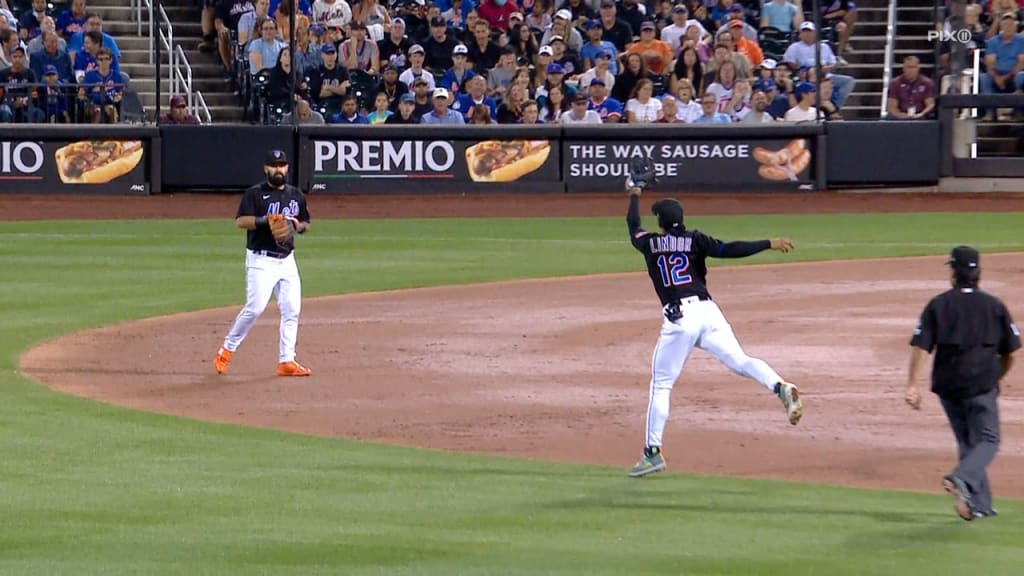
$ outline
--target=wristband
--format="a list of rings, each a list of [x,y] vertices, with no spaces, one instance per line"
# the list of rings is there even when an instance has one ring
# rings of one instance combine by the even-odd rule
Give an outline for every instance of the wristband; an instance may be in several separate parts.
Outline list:
[[[261,216],[255,218],[255,228],[269,228],[269,224],[267,216]]]

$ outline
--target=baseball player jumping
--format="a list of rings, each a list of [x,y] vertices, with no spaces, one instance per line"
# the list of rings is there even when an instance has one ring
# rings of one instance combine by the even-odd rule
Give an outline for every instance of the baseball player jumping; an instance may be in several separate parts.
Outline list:
[[[793,243],[785,238],[749,242],[745,241],[724,242],[695,230],[686,230],[682,205],[674,199],[663,199],[653,203],[652,213],[657,216],[661,234],[642,230],[638,196],[654,181],[654,165],[648,158],[634,160],[626,184],[630,199],[627,221],[631,241],[634,247],[644,255],[649,275],[663,307],[664,320],[652,360],[652,375],[646,421],[646,441],[642,457],[629,471],[630,477],[641,477],[667,469],[662,449],[662,434],[669,415],[670,392],[694,346],[708,351],[735,373],[757,381],[780,398],[792,425],[797,425],[804,411],[796,385],[787,382],[762,360],[747,356],[738,342],[729,324],[706,288],[706,257],[742,258],[770,249],[785,253],[793,248]]]
[[[276,299],[281,313],[278,376],[309,376],[311,371],[294,360],[301,301],[301,282],[294,256],[294,233],[303,234],[309,230],[310,220],[305,197],[297,188],[286,183],[288,168],[287,156],[283,151],[273,150],[267,154],[264,169],[267,178],[265,182],[251,187],[243,194],[236,216],[236,226],[247,230],[246,277],[246,304],[236,318],[215,358],[215,369],[220,375],[227,372],[232,357],[264,310],[272,294]]]

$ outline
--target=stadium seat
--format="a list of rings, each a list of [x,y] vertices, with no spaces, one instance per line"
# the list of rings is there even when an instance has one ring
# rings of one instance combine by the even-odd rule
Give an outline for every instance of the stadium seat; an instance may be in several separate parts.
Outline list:
[[[781,61],[784,54],[790,43],[790,38],[789,34],[773,27],[765,27],[758,32],[758,43],[762,50],[765,58],[770,58]]]

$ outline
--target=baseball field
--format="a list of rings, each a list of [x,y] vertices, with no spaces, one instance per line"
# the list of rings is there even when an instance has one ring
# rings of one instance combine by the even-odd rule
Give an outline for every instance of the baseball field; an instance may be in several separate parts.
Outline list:
[[[1003,447],[991,474],[999,516],[966,524],[957,517],[939,482],[954,462],[955,445],[934,397],[915,413],[902,402],[910,333],[927,298],[949,286],[943,257],[957,244],[970,244],[982,251],[982,286],[1004,299],[1019,322],[1024,314],[1024,198],[865,195],[697,197],[682,196],[689,225],[726,240],[789,236],[797,250],[713,263],[709,287],[745,348],[801,387],[806,415],[798,427],[789,426],[778,400],[696,351],[675,389],[665,448],[670,472],[635,481],[624,474],[641,450],[651,353],[662,318],[641,259],[626,240],[625,197],[360,199],[310,197],[313,230],[297,244],[304,299],[297,354],[314,373],[307,379],[276,379],[277,308],[271,304],[224,377],[214,374],[212,358],[244,297],[244,234],[232,225],[237,196],[141,198],[25,198],[0,220],[0,351],[0,574],[589,575],[1020,575],[1024,557],[1024,367],[1009,374],[1002,395]]]

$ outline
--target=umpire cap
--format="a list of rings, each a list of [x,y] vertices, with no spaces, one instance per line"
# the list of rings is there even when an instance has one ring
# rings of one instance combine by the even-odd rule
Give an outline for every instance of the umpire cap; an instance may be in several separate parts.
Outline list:
[[[979,268],[980,257],[978,251],[971,247],[962,245],[954,248],[951,253],[947,264],[957,271],[968,271]]]
[[[683,225],[684,211],[682,206],[676,199],[666,198],[657,201],[653,204],[651,209],[653,214],[658,217],[658,223],[660,227],[667,230],[674,229],[684,229]]]

